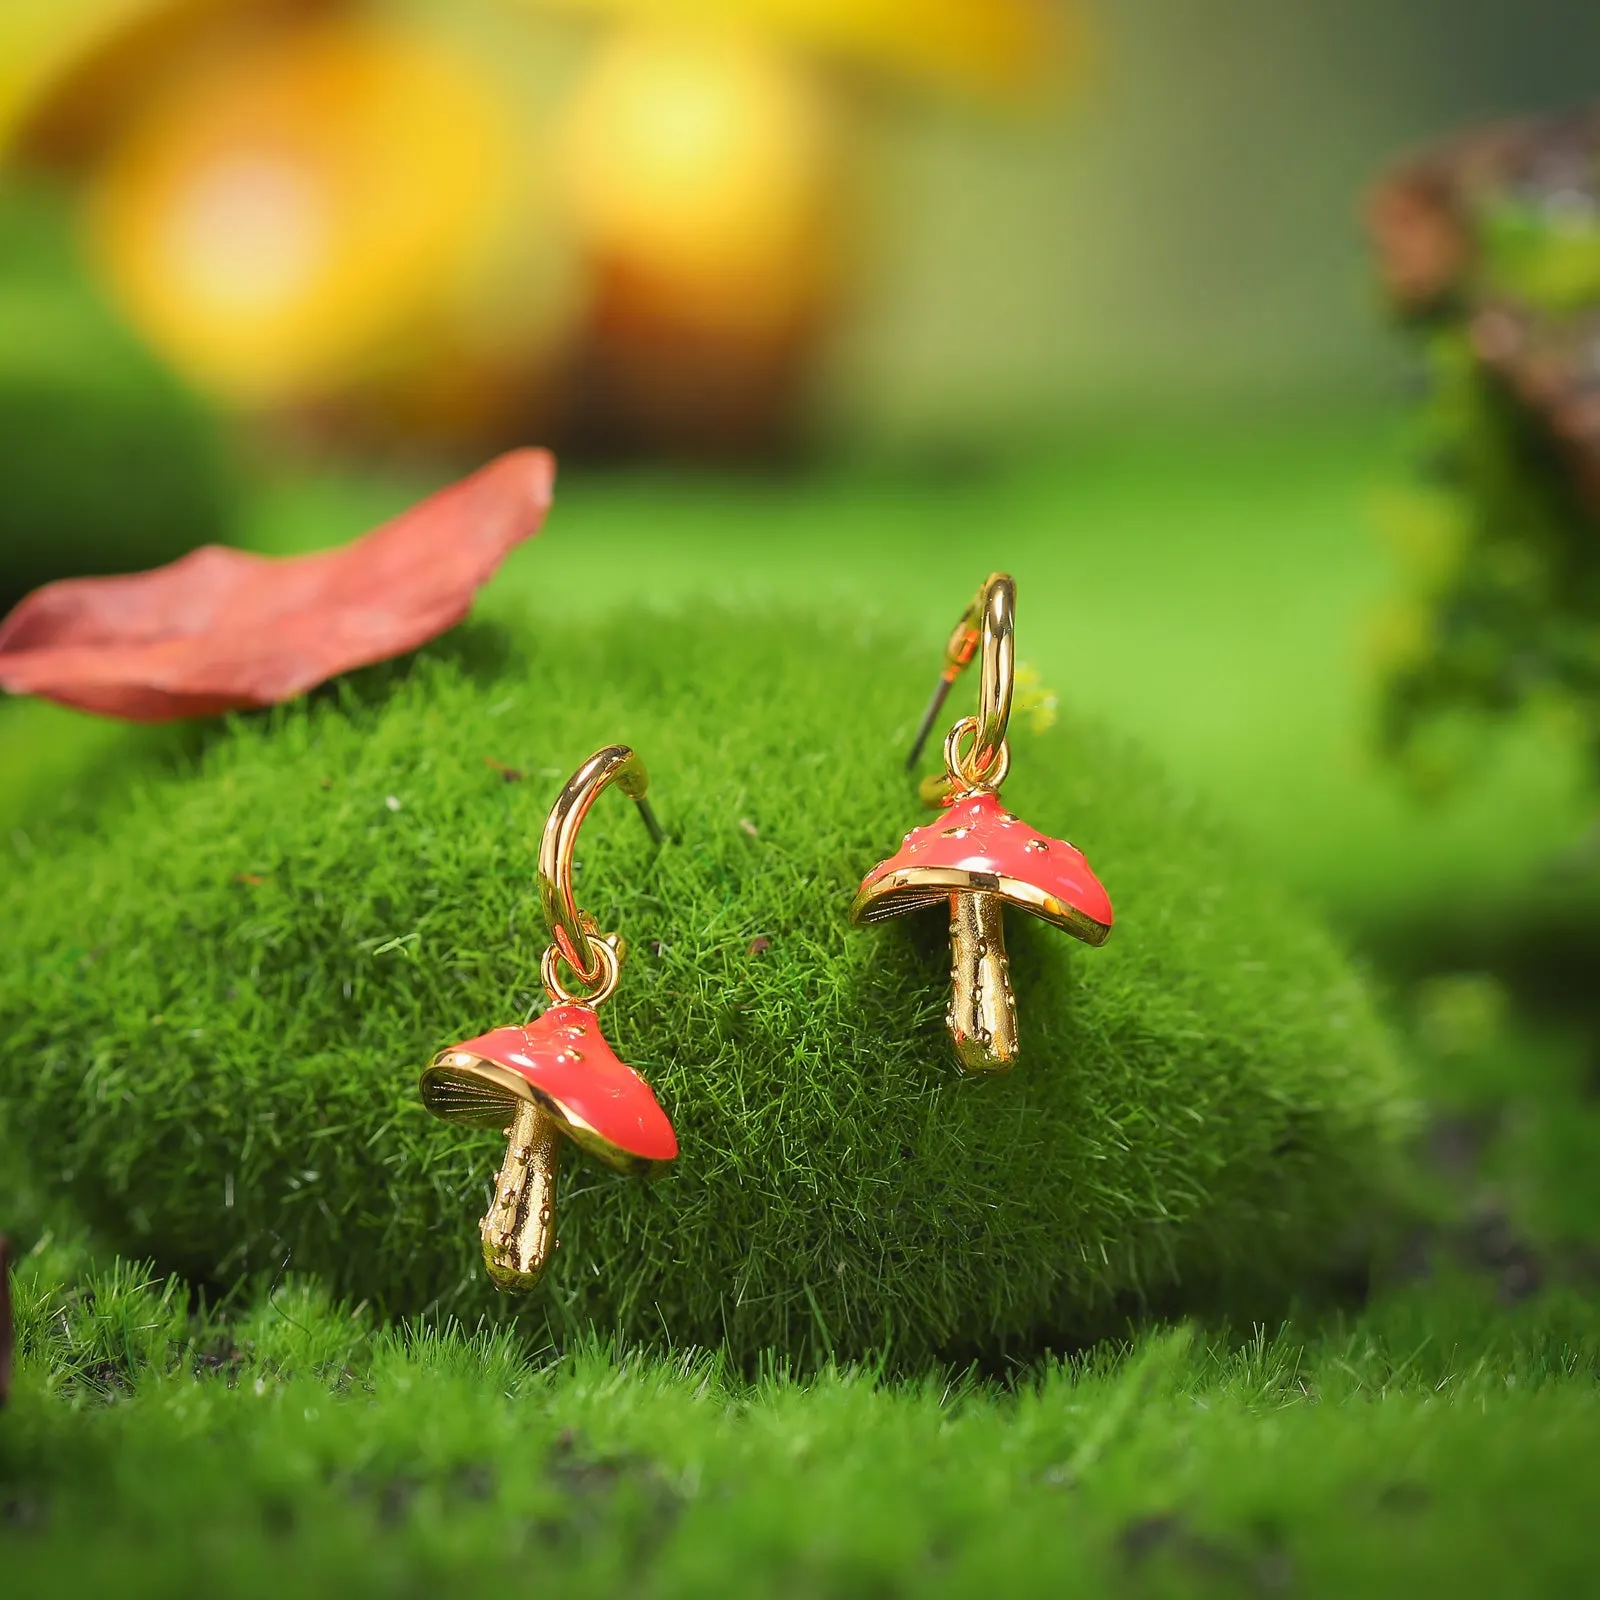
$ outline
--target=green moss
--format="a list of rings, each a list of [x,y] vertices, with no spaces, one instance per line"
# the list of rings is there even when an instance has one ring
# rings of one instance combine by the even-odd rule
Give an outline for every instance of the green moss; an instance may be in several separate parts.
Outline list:
[[[17,1291],[21,1353],[12,1408],[0,1418],[0,1551],[9,1593],[159,1596],[540,1592],[587,1595],[971,1596],[1178,1595],[1381,1596],[1592,1593],[1600,1563],[1592,1528],[1593,1458],[1600,1441],[1600,1316],[1567,1297],[1496,1312],[1460,1283],[1396,1297],[1350,1324],[1229,1340],[1178,1327],[1017,1376],[1010,1386],[930,1375],[905,1384],[848,1369],[747,1383],[710,1358],[625,1356],[593,1347],[541,1364],[512,1336],[382,1328],[292,1281],[222,1317],[187,1315],[181,1287],[120,1264],[76,1272],[47,1251],[23,1266]]]
[[[1393,610],[1388,647],[1379,655],[1385,676],[1380,736],[1425,793],[1460,786],[1483,771],[1487,733],[1531,714],[1549,734],[1580,751],[1592,767],[1600,747],[1600,572],[1594,558],[1594,520],[1583,505],[1546,424],[1523,407],[1481,363],[1464,332],[1447,328],[1431,335],[1428,351],[1432,386],[1414,427],[1415,475],[1422,489],[1389,530],[1404,572],[1406,592]]]
[[[856,881],[920,817],[897,757],[926,689],[928,650],[781,617],[746,621],[635,615],[589,629],[530,626],[517,642],[481,629],[303,705],[233,724],[192,769],[143,785],[83,836],[37,838],[0,897],[0,1088],[47,1181],[75,1193],[108,1241],[214,1282],[288,1264],[389,1309],[493,1306],[477,1260],[476,1223],[502,1142],[435,1123],[418,1104],[416,1074],[437,1047],[529,1013],[543,938],[531,889],[533,847],[555,788],[595,746],[624,739],[642,752],[673,844],[655,852],[622,800],[606,797],[582,835],[579,899],[635,950],[604,1019],[615,1048],[651,1080],[681,1135],[677,1169],[650,1185],[571,1163],[563,1179],[561,1255],[523,1314],[541,1338],[592,1325],[630,1337],[717,1346],[742,1363],[769,1346],[800,1360],[887,1346],[905,1363],[942,1351],[988,1355],[1091,1331],[1131,1298],[1210,1295],[1285,1283],[1326,1262],[1380,1189],[1390,1134],[1405,1118],[1397,1060],[1363,986],[1331,940],[1141,759],[1087,726],[1015,731],[1010,805],[1086,849],[1118,903],[1118,930],[1098,952],[1018,915],[1008,924],[1026,1057],[1009,1078],[964,1081],[947,1059],[945,930],[938,914],[854,932],[844,918]],[[508,784],[489,760],[527,774]]]

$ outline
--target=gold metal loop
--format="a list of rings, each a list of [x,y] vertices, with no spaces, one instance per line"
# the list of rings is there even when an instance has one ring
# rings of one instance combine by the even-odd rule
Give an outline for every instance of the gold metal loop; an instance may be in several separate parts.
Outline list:
[[[1006,738],[1014,686],[1014,635],[1015,585],[1009,574],[991,573],[961,618],[947,643],[945,666],[920,723],[906,765],[913,769],[956,677],[977,656],[981,659],[978,715],[961,719],[946,742],[947,779],[939,781],[947,794],[952,787],[996,787],[1003,779],[1007,763]],[[953,755],[955,736],[970,728],[974,747],[958,765]]]
[[[945,738],[944,753],[948,775],[966,789],[998,788],[1008,774],[1010,761],[1008,742],[1003,739],[988,768],[979,765],[977,739],[980,724],[977,717],[968,716],[957,722]],[[974,741],[972,748],[963,755],[960,745],[970,735]]]
[[[543,969],[547,988],[555,998],[558,989],[551,983],[552,955],[559,955],[585,987],[595,984],[620,965],[618,950],[610,947],[615,936],[600,934],[591,919],[576,905],[572,880],[574,851],[583,820],[603,789],[614,781],[635,804],[654,842],[663,843],[665,836],[646,796],[648,776],[642,760],[625,744],[601,748],[578,769],[559,792],[545,824],[538,851],[537,878],[542,910],[553,941]]]
[[[547,947],[541,960],[541,979],[550,998],[556,1004],[579,1004],[592,1008],[596,1007],[612,995],[618,985],[623,951],[619,941],[614,942],[609,938],[598,937],[592,941],[592,948],[598,952],[599,962],[598,982],[592,987],[586,980],[575,991],[560,983],[558,968],[566,960],[555,943]]]
[[[975,739],[978,723],[976,716],[968,716],[957,722],[946,736],[944,747],[946,771],[924,777],[919,786],[919,797],[927,807],[937,809],[955,796],[980,790],[997,791],[1008,776],[1010,763],[1009,744],[1002,742],[997,763],[988,773],[981,773],[973,766],[973,751],[962,753],[961,744],[970,737]]]

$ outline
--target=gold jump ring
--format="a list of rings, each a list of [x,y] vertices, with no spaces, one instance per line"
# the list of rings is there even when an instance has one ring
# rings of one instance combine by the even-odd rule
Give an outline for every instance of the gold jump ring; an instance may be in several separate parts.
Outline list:
[[[560,982],[558,966],[567,960],[555,943],[547,947],[541,960],[541,979],[551,1000],[558,1004],[580,1004],[593,1009],[610,997],[618,985],[620,974],[620,956],[613,944],[602,938],[591,941],[591,947],[598,952],[597,986],[590,988],[588,980],[581,980],[578,991],[570,990]]]
[[[978,766],[976,741],[979,727],[978,717],[968,716],[958,721],[951,729],[944,742],[944,754],[949,780],[958,790],[998,789],[1004,782],[1009,770],[1009,744],[1003,738],[988,767]],[[974,739],[973,747],[963,755],[960,746],[969,735]]]

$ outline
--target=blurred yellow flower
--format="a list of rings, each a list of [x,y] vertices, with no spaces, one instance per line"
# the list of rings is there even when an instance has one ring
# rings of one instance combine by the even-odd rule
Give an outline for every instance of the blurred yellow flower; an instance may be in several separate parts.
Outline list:
[[[174,9],[174,0],[22,0],[7,0],[0,7],[0,154],[8,149],[16,132],[62,79],[74,71],[109,41],[154,14]]]
[[[617,17],[662,26],[739,27],[783,43],[830,53],[958,90],[1002,98],[1031,95],[1058,84],[1086,53],[1081,14],[1065,0],[523,0],[558,10]]]
[[[91,181],[89,238],[104,275],[137,327],[193,380],[222,400],[247,408],[271,408],[340,396],[365,386],[402,405],[407,376],[427,375],[429,394],[470,400],[470,384],[437,384],[466,344],[490,361],[509,361],[559,345],[576,316],[577,269],[547,173],[540,179],[529,134],[495,78],[424,31],[354,20],[305,28],[195,74],[132,126]]]
[[[570,103],[565,124],[565,154],[578,224],[591,254],[631,300],[646,302],[675,319],[755,336],[789,327],[829,291],[835,268],[836,131],[831,106],[798,66],[762,47],[732,36],[622,31],[603,44]]]
[[[259,34],[273,25],[334,7],[341,0],[0,0],[0,159],[22,146],[28,155],[79,158],[94,149],[140,101],[160,92],[168,72],[196,48],[208,46],[223,35]]]

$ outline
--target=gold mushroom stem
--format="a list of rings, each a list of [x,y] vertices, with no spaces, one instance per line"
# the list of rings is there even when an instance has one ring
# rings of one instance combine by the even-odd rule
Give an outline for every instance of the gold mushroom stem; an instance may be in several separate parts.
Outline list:
[[[1010,982],[1003,928],[1003,901],[997,894],[968,892],[951,895],[952,998],[946,1020],[960,1066],[970,1072],[1006,1071],[1014,1064],[1018,1051],[1015,1004]]]
[[[514,1122],[507,1131],[508,1147],[497,1178],[495,1196],[481,1223],[482,1254],[490,1277],[501,1290],[526,1291],[535,1288],[549,1265],[555,1250],[555,1199],[561,1136],[554,1120],[534,1103],[519,1099]]]

